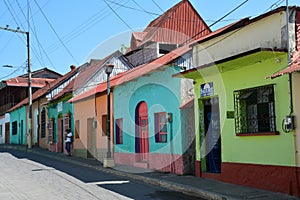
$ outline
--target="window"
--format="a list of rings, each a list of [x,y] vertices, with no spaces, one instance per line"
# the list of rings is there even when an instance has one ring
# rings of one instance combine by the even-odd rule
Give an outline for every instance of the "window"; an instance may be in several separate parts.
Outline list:
[[[102,136],[107,136],[107,115],[102,115]]]
[[[49,142],[54,142],[55,140],[55,120],[56,119],[52,118],[51,119],[49,122],[49,137],[48,135],[49,139]]]
[[[0,137],[2,137],[3,133],[2,135],[3,128],[2,127],[4,126],[0,125]]]
[[[64,131],[66,131],[68,129],[72,130],[71,129],[71,115],[70,114],[66,114],[64,117]]]
[[[276,132],[275,104],[274,99],[274,90],[273,85],[264,86],[253,88],[236,91],[234,91],[234,99],[235,113],[236,115],[235,120],[235,124],[236,134],[259,133]]]
[[[116,128],[115,126],[116,134],[116,144],[123,144],[123,120],[121,117],[120,119],[116,119]]]
[[[41,113],[41,136],[42,138],[46,137],[46,110],[43,106]]]
[[[80,120],[76,120],[75,123],[75,139],[78,139],[79,137],[80,124]]]
[[[12,135],[16,135],[17,133],[17,129],[18,123],[19,122],[16,121],[12,122]]]
[[[158,143],[163,143],[167,142],[167,120],[165,111],[160,113],[155,113],[155,141]]]

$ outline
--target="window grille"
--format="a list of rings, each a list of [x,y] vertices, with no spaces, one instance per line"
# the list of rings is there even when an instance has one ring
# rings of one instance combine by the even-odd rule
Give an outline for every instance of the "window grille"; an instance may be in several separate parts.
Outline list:
[[[163,143],[167,142],[167,123],[166,112],[163,112],[159,113],[155,113],[155,141],[159,143]]]
[[[274,89],[272,84],[264,86],[235,91],[234,92],[235,121],[235,130],[236,134],[255,133],[275,132],[276,130],[275,102],[274,97]]]

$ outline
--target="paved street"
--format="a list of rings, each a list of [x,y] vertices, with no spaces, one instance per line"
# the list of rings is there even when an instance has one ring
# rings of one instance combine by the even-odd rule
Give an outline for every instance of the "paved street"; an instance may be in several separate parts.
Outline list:
[[[172,191],[144,183],[133,180],[126,179],[112,174],[107,174],[98,170],[46,157],[28,152],[15,150],[0,150],[0,199],[15,200],[27,199],[31,200],[54,199],[111,199],[116,199],[120,200],[125,199],[185,199],[189,200],[196,199],[201,199],[194,197],[185,195],[181,193]]]

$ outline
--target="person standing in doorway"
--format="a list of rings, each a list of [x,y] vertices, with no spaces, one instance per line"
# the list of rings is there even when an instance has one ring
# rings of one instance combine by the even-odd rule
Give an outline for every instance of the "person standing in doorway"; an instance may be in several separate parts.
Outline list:
[[[67,156],[71,156],[71,144],[73,140],[73,135],[70,129],[66,129],[66,138],[65,143],[66,141],[66,145],[65,147],[67,152]]]

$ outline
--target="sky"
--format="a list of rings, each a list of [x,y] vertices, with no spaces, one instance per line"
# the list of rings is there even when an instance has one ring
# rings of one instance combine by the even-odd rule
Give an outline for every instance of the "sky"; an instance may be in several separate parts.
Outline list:
[[[121,48],[122,45],[129,46],[131,33],[134,31],[142,31],[153,20],[180,1],[181,0],[69,0],[0,0],[0,27],[4,28],[8,26],[11,30],[19,30],[29,32],[30,43],[30,58],[32,71],[46,67],[63,75],[69,71],[71,65],[79,66],[90,60],[91,58],[100,59]],[[211,0],[207,1],[203,0],[189,0],[207,25],[216,24],[210,29],[214,31],[226,25],[245,17],[255,17],[278,7],[287,5],[291,6],[295,5],[300,6],[300,0]],[[0,80],[6,80],[6,79],[27,73],[27,51],[26,34],[18,33],[0,29]],[[215,22],[240,5],[241,6],[221,21],[216,23]],[[12,68],[3,67],[8,65]]]

